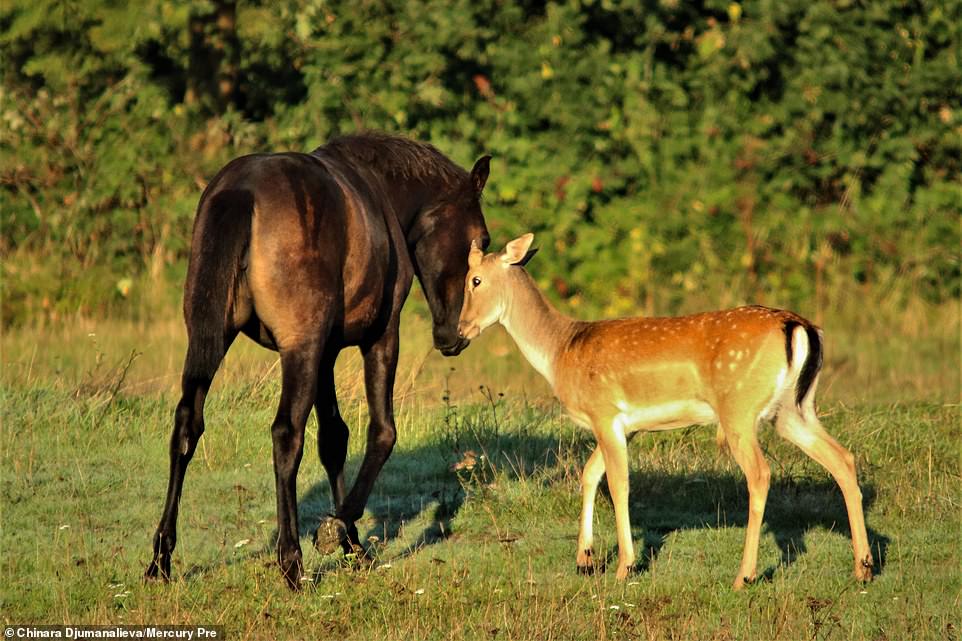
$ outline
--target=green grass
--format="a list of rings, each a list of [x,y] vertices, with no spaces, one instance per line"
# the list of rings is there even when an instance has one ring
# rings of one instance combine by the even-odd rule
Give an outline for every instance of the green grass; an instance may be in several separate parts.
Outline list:
[[[939,310],[928,329],[910,320],[884,337],[850,329],[827,355],[822,413],[825,426],[856,454],[872,547],[882,571],[869,586],[855,584],[844,505],[838,488],[823,470],[763,425],[762,443],[774,471],[758,566],[765,579],[737,594],[729,587],[739,563],[747,512],[747,492],[739,469],[715,447],[711,427],[640,436],[631,443],[631,517],[641,570],[626,584],[603,572],[585,578],[574,571],[581,468],[593,444],[590,435],[572,426],[502,334],[485,337],[456,360],[429,352],[427,325],[416,317],[408,318],[397,392],[399,442],[375,489],[359,529],[378,558],[378,565],[358,567],[311,549],[310,530],[330,507],[327,482],[317,458],[313,417],[299,479],[302,544],[313,583],[299,595],[288,592],[274,564],[275,513],[269,430],[279,389],[274,355],[241,342],[232,350],[208,401],[206,433],[187,475],[172,584],[142,584],[141,579],[165,493],[168,441],[183,343],[179,322],[137,326],[116,322],[8,332],[3,336],[2,530],[0,534],[0,617],[6,622],[225,624],[231,638],[760,639],[958,639],[960,627],[960,519],[958,344],[957,310]],[[357,354],[346,352],[337,369],[343,412],[353,429],[349,469],[353,474],[362,452],[365,411]],[[609,499],[601,492],[596,513],[597,554],[615,559],[614,519]],[[472,469],[451,470],[470,450],[478,461]],[[143,353],[126,367],[132,349]]]

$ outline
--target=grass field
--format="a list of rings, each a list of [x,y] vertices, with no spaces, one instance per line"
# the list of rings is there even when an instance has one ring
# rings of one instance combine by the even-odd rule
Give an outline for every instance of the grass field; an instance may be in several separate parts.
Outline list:
[[[593,444],[589,435],[572,425],[502,333],[486,334],[458,359],[445,359],[429,349],[429,327],[415,315],[407,318],[397,389],[398,446],[381,475],[360,527],[379,563],[369,568],[312,550],[309,533],[330,506],[327,482],[316,455],[313,417],[299,481],[302,545],[313,582],[299,594],[288,592],[274,564],[275,512],[269,429],[279,393],[276,356],[240,340],[219,374],[207,406],[207,431],[187,475],[172,584],[141,583],[165,490],[169,433],[184,342],[180,323],[79,322],[71,326],[6,331],[3,337],[2,531],[0,535],[0,609],[4,623],[177,623],[225,625],[231,638],[404,639],[958,639],[960,635],[960,520],[959,325],[958,306],[900,314],[897,319],[861,314],[823,320],[829,342],[820,406],[825,426],[856,454],[878,577],[864,588],[854,582],[844,501],[830,476],[764,425],[762,440],[774,473],[758,565],[765,579],[737,594],[729,589],[740,558],[747,513],[747,489],[735,464],[715,447],[712,427],[641,436],[631,442],[631,513],[640,571],[624,584],[605,572],[583,577],[574,571],[580,470]],[[342,410],[353,430],[351,470],[359,463],[366,420],[358,356],[346,351],[337,367]],[[596,511],[597,553],[614,560],[614,514],[603,492]]]

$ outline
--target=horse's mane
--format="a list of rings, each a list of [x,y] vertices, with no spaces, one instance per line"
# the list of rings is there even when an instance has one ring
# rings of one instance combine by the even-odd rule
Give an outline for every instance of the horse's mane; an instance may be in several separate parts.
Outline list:
[[[311,153],[318,154],[327,153],[369,166],[384,173],[405,178],[423,178],[431,176],[438,176],[451,181],[464,180],[469,174],[432,145],[412,140],[404,137],[375,132],[366,132],[335,137]]]

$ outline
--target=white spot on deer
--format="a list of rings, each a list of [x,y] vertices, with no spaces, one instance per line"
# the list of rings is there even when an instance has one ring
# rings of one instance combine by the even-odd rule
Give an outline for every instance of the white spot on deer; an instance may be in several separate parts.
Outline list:
[[[737,363],[733,362],[729,363],[729,369],[730,371],[734,371],[737,367]]]

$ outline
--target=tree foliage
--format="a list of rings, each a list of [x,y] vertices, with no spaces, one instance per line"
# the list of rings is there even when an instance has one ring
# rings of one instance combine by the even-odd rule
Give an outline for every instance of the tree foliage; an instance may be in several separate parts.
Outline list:
[[[831,304],[832,293],[862,287],[880,296],[899,288],[936,300],[959,296],[960,144],[962,129],[958,40],[960,2],[757,0],[734,2],[571,0],[555,3],[482,1],[230,1],[9,0],[0,6],[0,55],[3,61],[2,191],[3,319],[9,323],[41,315],[129,310],[182,276],[193,211],[204,183],[231,157],[258,150],[309,150],[335,134],[370,128],[401,133],[432,142],[465,166],[484,152],[495,155],[484,207],[497,242],[531,229],[541,240],[538,274],[556,297],[614,314],[676,310],[692,292],[708,289],[717,303]]]

